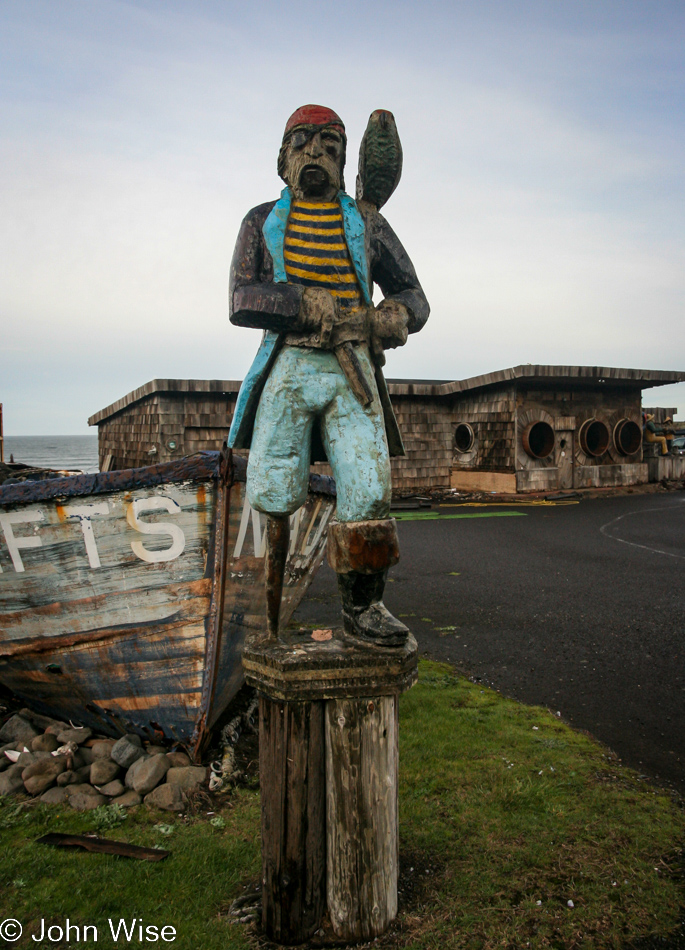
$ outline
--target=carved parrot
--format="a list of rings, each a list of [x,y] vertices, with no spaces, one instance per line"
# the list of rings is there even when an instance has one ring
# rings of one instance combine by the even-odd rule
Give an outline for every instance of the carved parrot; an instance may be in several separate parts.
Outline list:
[[[378,210],[386,203],[398,185],[402,170],[402,149],[393,113],[380,109],[374,111],[371,115],[360,146],[358,173],[356,181],[356,199],[371,203]]]

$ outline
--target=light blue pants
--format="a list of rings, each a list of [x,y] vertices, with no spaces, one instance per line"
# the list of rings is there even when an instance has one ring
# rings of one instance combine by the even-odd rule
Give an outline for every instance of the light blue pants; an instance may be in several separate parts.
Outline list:
[[[256,415],[247,472],[247,492],[250,505],[258,511],[273,515],[292,514],[304,503],[308,488],[312,432],[315,424],[320,424],[322,439],[337,484],[337,519],[342,522],[389,518],[391,494],[391,470],[383,416],[371,362],[365,347],[355,346],[356,352],[374,396],[372,403],[362,408],[349,385],[333,352],[285,345],[278,355],[262,393]]]

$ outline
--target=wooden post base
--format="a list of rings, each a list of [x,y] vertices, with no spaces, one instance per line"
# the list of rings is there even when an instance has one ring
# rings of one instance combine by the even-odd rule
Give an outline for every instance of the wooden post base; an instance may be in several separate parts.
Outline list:
[[[304,943],[323,924],[326,908],[336,937],[347,942],[364,941],[382,934],[397,912],[398,842],[398,695],[417,680],[417,647],[413,636],[402,650],[381,650],[350,644],[338,630],[328,641],[315,641],[306,630],[278,641],[248,640],[243,659],[247,682],[260,691],[260,765],[262,808],[262,922],[267,936],[282,944]]]
[[[343,699],[327,701],[325,713],[327,810],[326,814],[327,860],[327,901],[331,924],[336,935],[347,942],[364,941],[382,934],[397,914],[398,844],[398,696],[381,696],[370,699]]]
[[[325,809],[324,702],[286,702],[272,699],[262,694],[259,703],[260,745],[260,773],[262,779],[262,894],[263,926],[268,936],[280,944],[297,944],[305,941],[318,929],[325,910]]]

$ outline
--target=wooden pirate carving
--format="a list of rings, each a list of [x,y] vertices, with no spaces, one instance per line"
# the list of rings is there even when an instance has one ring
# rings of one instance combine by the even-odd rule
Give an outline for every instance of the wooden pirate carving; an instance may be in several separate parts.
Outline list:
[[[387,610],[382,599],[388,569],[399,560],[396,522],[390,518],[391,484],[390,456],[405,454],[382,372],[384,349],[400,346],[427,321],[429,307],[408,255],[379,210],[400,180],[402,153],[392,113],[379,110],[372,114],[361,148],[356,202],[343,190],[346,138],[343,122],[331,109],[309,104],[298,109],[287,122],[278,160],[278,174],[287,184],[279,199],[256,207],[243,220],[232,262],[229,293],[231,322],[264,331],[261,346],[240,390],[228,445],[250,451],[247,478],[248,502],[267,517],[267,635],[276,637],[291,514],[303,504],[307,492],[310,461],[329,460],[337,486],[337,519],[329,528],[328,559],[338,575],[346,636],[390,647],[403,645],[409,630]],[[385,299],[375,308],[372,303],[372,283],[379,285]]]

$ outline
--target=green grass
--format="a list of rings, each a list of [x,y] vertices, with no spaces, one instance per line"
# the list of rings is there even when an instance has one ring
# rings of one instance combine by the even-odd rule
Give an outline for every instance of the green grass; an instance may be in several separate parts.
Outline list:
[[[546,710],[521,705],[457,676],[449,666],[422,662],[419,685],[401,698],[400,729],[401,912],[397,922],[378,945],[417,948],[618,948],[637,937],[668,934],[677,924],[683,889],[670,870],[685,832],[685,816],[666,795],[642,782],[594,740],[569,728]],[[11,916],[23,922],[26,934],[14,947],[37,946],[28,936],[41,921],[98,925],[98,948],[122,947],[110,941],[107,918],[142,918],[145,924],[174,926],[179,937],[169,946],[191,950],[255,946],[247,927],[229,922],[228,906],[246,884],[259,880],[259,797],[256,789],[242,788],[190,818],[140,809],[123,820],[109,809],[88,815],[33,803],[18,810],[16,799],[0,801],[0,921]],[[153,864],[82,852],[66,852],[36,844],[34,839],[48,831],[93,832],[149,846],[157,844],[173,852],[167,860]],[[214,810],[223,821],[212,823],[205,811]]]

